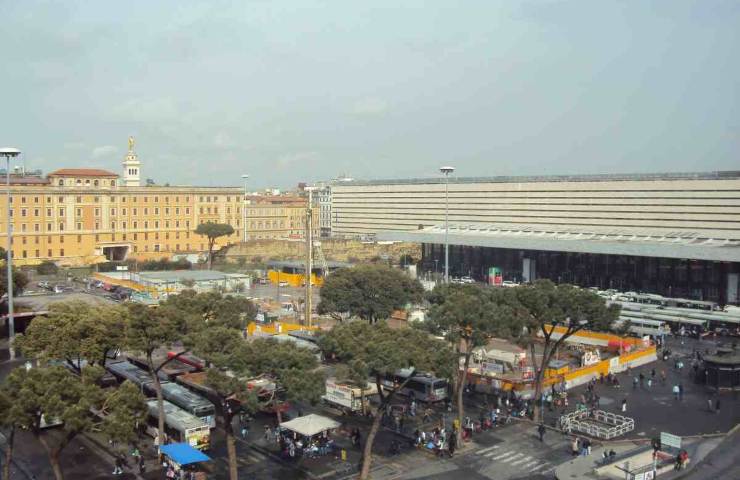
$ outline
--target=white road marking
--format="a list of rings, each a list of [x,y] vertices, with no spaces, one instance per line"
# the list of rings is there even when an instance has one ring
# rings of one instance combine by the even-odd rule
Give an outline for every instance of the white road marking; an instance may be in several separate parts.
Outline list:
[[[517,458],[526,455],[523,453],[516,453],[516,454],[508,458],[502,460],[503,463],[508,463],[513,460]]]
[[[549,465],[551,464],[549,462],[545,462],[529,470],[532,473],[536,472],[536,471]]]
[[[536,464],[540,463],[541,460],[539,459],[536,459],[532,460],[523,465],[522,464],[522,468],[528,468]],[[531,456],[530,458],[532,458]]]
[[[508,451],[504,453],[495,457],[493,457],[493,460],[499,460],[506,457],[510,456],[516,453],[517,452],[512,451]]]
[[[529,456],[526,456],[526,457],[519,459],[513,462],[511,462],[511,465],[518,465],[518,464],[531,461],[533,457]]]
[[[497,449],[501,446],[499,445],[494,445],[494,446],[482,449],[479,450],[474,453],[478,454],[482,454],[489,451]]]

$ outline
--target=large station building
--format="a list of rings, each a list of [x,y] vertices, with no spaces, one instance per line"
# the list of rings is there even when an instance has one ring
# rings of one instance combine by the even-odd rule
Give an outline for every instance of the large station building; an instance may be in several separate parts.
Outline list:
[[[738,303],[738,278],[740,274],[740,171],[670,174],[466,178],[450,178],[448,187],[450,263],[451,275],[468,275],[485,282],[492,268],[501,270],[504,280],[526,281],[543,278],[585,286],[649,292],[665,295],[734,304]],[[349,182],[332,187],[332,231],[334,235],[375,236],[379,239],[417,242],[423,245],[422,269],[443,271],[444,265],[445,179],[432,179]]]

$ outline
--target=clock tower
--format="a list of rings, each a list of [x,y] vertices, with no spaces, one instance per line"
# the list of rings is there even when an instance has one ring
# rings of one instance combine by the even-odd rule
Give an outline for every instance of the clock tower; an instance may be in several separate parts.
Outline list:
[[[123,174],[122,178],[123,182],[123,186],[140,186],[140,174],[141,162],[139,161],[134,149],[134,139],[131,135],[128,140],[129,147],[123,163]]]

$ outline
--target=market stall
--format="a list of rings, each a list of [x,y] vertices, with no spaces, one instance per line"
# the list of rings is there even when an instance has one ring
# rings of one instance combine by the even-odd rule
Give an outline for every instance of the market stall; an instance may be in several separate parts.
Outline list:
[[[203,464],[211,460],[210,458],[199,450],[186,443],[174,443],[165,445],[160,448],[160,452],[164,457],[164,461],[167,465],[167,478],[178,478],[200,480],[206,480],[208,471]]]
[[[311,457],[329,454],[334,447],[334,442],[331,436],[331,431],[340,427],[340,423],[326,417],[314,414],[309,414],[280,424],[281,435],[279,439],[282,453],[287,457],[306,456]]]

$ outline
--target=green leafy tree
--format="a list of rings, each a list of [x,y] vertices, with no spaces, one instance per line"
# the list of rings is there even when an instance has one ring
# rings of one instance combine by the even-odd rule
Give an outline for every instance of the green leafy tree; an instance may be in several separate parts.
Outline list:
[[[534,367],[535,393],[534,411],[533,416],[535,421],[541,421],[540,402],[544,373],[556,351],[571,336],[582,330],[608,331],[619,316],[620,309],[618,305],[607,306],[605,300],[589,290],[580,289],[568,284],[557,285],[548,280],[537,280],[533,284],[520,286],[513,289],[516,293],[518,300],[527,311],[524,321],[525,330],[517,339],[521,345],[529,348]],[[540,362],[536,363],[535,346],[541,341],[543,342]],[[557,333],[548,326],[564,328],[563,333]]]
[[[59,270],[58,266],[54,262],[46,260],[36,266],[36,270],[39,275],[56,275]]]
[[[412,255],[408,254],[402,254],[399,258],[399,265],[404,266],[414,265],[416,264],[416,260]]]
[[[39,442],[46,452],[56,479],[64,479],[60,463],[60,456],[65,447],[79,434],[102,429],[115,438],[131,437],[125,432],[134,432],[137,420],[141,419],[144,409],[144,399],[132,384],[112,393],[106,392],[96,384],[103,370],[99,367],[86,367],[79,378],[63,367],[53,366],[28,369],[17,368],[11,372],[2,385],[2,390],[10,405],[5,414],[5,422],[29,431]],[[44,421],[62,421],[62,431],[60,435],[50,435],[42,427]],[[105,412],[105,418],[101,419],[101,412]]]
[[[7,394],[0,387],[0,429],[5,436],[4,457],[2,476],[2,480],[10,480],[10,466],[12,462],[15,431],[15,424],[12,417],[10,415],[11,401]]]
[[[255,318],[257,311],[253,303],[241,296],[229,295],[224,295],[219,292],[207,292],[197,293],[191,290],[186,290],[177,295],[169,296],[160,306],[170,308],[186,318],[190,330],[198,330],[215,326],[225,326],[230,328],[239,329],[243,328],[247,323]]]
[[[221,237],[231,235],[234,233],[234,229],[231,225],[211,222],[203,223],[198,225],[194,232],[198,235],[206,236],[208,243],[208,269],[212,269],[213,255],[213,250],[216,240]]]
[[[160,445],[164,445],[165,419],[161,382],[159,375],[161,369],[177,356],[163,362],[156,362],[154,358],[154,352],[163,347],[167,348],[182,340],[187,331],[185,319],[175,309],[165,306],[161,306],[155,309],[136,303],[130,303],[128,307],[127,321],[124,330],[125,345],[131,350],[142,354],[147,364],[147,370],[152,380],[156,394],[158,409],[158,439]],[[184,350],[180,355],[188,351]]]
[[[96,306],[83,301],[57,302],[49,306],[49,316],[37,316],[24,333],[16,338],[16,345],[26,356],[49,360],[60,360],[65,362],[79,374],[85,361],[91,365],[104,366],[106,357],[110,352],[120,348],[124,343],[123,333],[127,311],[119,306]]]
[[[12,273],[13,281],[13,290],[14,296],[22,292],[23,292],[29,281],[25,273],[13,267]],[[4,261],[3,261],[0,270],[0,296],[7,294],[7,268]],[[4,260],[4,256],[0,260]]]
[[[512,338],[520,332],[525,313],[513,290],[474,285],[461,285],[449,284],[438,286],[429,296],[431,307],[429,319],[420,326],[437,335],[443,335],[450,343],[457,354],[454,367],[457,372],[454,389],[458,413],[458,418],[461,426],[465,415],[463,399],[464,386],[467,382],[471,356],[476,348],[485,346],[492,337]],[[462,369],[459,364],[462,357],[463,361]]]
[[[356,316],[372,323],[389,317],[393,311],[404,307],[409,303],[420,301],[424,290],[418,281],[410,278],[402,271],[383,265],[361,265],[339,270],[327,277],[320,291],[320,303],[318,307],[319,313],[332,315],[338,319],[340,313],[348,312],[352,316]]]
[[[359,477],[363,480],[368,478],[372,457],[372,447],[379,428],[383,414],[398,391],[405,386],[405,382],[388,391],[384,391],[381,382],[385,375],[406,368],[411,369],[410,379],[414,372],[434,372],[438,377],[451,378],[454,354],[447,344],[422,331],[408,328],[394,330],[389,328],[384,321],[373,325],[366,322],[352,322],[337,325],[328,333],[320,337],[319,344],[327,357],[338,360],[354,371],[353,376],[357,378],[367,378],[372,375],[380,396],[380,403],[374,413],[374,418],[364,447],[362,469]]]

